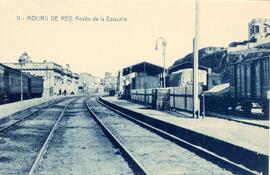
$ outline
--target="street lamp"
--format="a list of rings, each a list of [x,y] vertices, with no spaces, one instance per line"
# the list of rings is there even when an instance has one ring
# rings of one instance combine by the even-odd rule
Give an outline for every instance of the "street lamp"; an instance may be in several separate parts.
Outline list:
[[[156,40],[156,44],[155,49],[158,50],[158,41],[161,40],[162,41],[163,51],[163,68],[164,66],[163,73],[163,87],[165,88],[166,87],[165,72],[165,48],[167,45],[167,41],[162,37],[158,37]]]

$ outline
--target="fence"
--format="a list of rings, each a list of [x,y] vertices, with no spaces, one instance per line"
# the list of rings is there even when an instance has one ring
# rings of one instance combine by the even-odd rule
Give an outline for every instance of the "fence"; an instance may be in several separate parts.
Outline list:
[[[131,91],[131,99],[136,101],[151,105],[152,105],[152,101],[153,91],[155,89],[134,89],[132,90]]]
[[[191,85],[185,85],[187,86],[173,87],[166,88],[168,91],[168,102],[171,109],[179,110],[188,112],[192,112],[193,110],[193,86]],[[164,89],[133,89],[135,90],[131,90],[131,100],[151,105],[157,102],[154,101],[156,100],[159,93],[164,93]],[[203,91],[203,90],[202,86],[199,86],[199,94],[201,95]]]

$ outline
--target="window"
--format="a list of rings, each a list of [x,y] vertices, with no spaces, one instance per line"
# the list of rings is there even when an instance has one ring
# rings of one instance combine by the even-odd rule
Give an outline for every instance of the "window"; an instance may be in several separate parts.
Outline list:
[[[267,33],[267,28],[268,27],[264,26],[264,33]]]
[[[254,34],[253,33],[253,28],[250,28],[250,35]]]
[[[254,26],[254,32],[253,30],[254,34],[259,33],[259,26],[257,25]]]

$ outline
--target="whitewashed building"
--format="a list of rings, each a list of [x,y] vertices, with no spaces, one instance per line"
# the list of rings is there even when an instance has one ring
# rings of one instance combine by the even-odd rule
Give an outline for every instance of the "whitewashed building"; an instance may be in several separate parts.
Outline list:
[[[63,84],[61,88],[62,93],[66,94],[70,94],[75,95],[73,94],[78,94],[79,78],[78,74],[73,73],[70,69],[70,66],[67,64],[65,68],[63,70],[64,73],[63,78]]]
[[[112,76],[112,73],[110,72],[105,72],[104,77],[100,79],[100,82],[98,88],[98,92],[102,94],[107,94],[112,90],[116,90],[117,88],[117,78],[116,76]]]
[[[258,44],[259,43],[266,42],[266,38],[269,38],[270,40],[270,37],[268,37],[266,36],[270,34],[270,20],[268,19],[260,18],[256,18],[252,20],[251,20],[248,25],[248,29],[249,40],[253,39],[257,39]]]
[[[96,84],[95,77],[92,75],[88,73],[80,73],[79,76],[79,89],[81,94],[85,94],[94,93],[96,90]]]
[[[234,42],[230,43],[228,48],[228,52],[235,52],[245,50],[256,47],[256,46],[268,43],[270,42],[270,21],[269,19],[261,18],[254,18],[256,19],[252,19],[248,24],[248,40],[239,42]]]
[[[20,63],[3,63],[6,65],[13,68],[21,70],[24,72],[27,72],[33,75],[35,75],[42,76],[44,80],[44,87],[43,96],[48,96],[59,95],[63,94],[66,89],[66,94],[71,94],[72,92],[77,95],[78,91],[78,75],[73,73],[69,70],[69,67],[64,68],[60,65],[51,61],[35,62],[32,61],[26,52],[24,52],[20,57],[19,61],[23,61]]]

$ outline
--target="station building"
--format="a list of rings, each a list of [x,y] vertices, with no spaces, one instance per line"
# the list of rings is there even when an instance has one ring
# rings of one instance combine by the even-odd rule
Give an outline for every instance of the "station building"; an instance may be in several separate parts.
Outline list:
[[[145,89],[162,87],[163,81],[163,71],[164,71],[163,67],[146,62],[142,62],[125,68],[122,71],[123,78],[122,78],[124,82],[124,86],[126,86],[130,85],[130,89]]]
[[[117,89],[119,96],[123,98],[130,99],[130,93],[128,93],[132,90],[139,89],[145,89],[158,88],[163,87],[163,71],[164,71],[163,67],[146,62],[143,62],[123,68],[122,70],[118,72],[117,81]]]
[[[54,62],[45,60],[42,62],[34,62],[30,59],[29,55],[25,52],[20,56],[19,61],[18,63],[3,63],[6,65],[13,68],[27,72],[33,75],[42,76],[44,80],[44,89],[43,96],[49,96],[67,94],[77,94],[78,92],[78,81],[79,77],[78,74],[74,73],[69,69],[69,65],[66,65],[66,67],[64,67]]]

